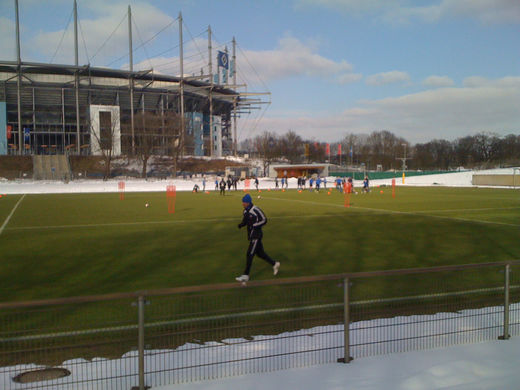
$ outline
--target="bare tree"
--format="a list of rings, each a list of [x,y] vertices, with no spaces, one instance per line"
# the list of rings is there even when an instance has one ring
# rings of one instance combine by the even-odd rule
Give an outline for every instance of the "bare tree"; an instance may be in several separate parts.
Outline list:
[[[169,155],[173,158],[174,166],[174,175],[177,170],[178,159],[181,155],[182,148],[181,137],[181,124],[180,117],[177,113],[170,111],[160,113],[149,111],[136,114],[134,123],[135,135],[135,151],[137,159],[141,162],[141,177],[147,178],[148,164],[151,157],[161,153]]]
[[[254,144],[258,154],[263,160],[264,167],[264,172],[267,172],[268,167],[270,163],[274,160],[279,157],[279,152],[277,146],[278,142],[275,134],[271,132],[266,131],[259,136],[254,139]]]
[[[289,130],[286,134],[281,136],[280,141],[280,147],[281,155],[287,158],[291,163],[295,163],[300,162],[302,158],[303,148],[303,142],[302,138],[293,131]]]

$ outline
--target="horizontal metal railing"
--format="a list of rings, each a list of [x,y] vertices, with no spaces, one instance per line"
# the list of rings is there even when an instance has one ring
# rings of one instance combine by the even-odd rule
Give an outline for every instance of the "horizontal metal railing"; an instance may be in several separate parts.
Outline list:
[[[520,282],[510,268],[520,266],[520,260],[488,263],[326,275],[249,282],[247,287],[231,283],[55,299],[0,303],[0,368],[0,388],[17,389],[14,379],[24,372],[59,367],[66,368],[72,375],[32,382],[23,388],[70,389],[80,387],[97,389],[128,388],[143,388],[147,385],[161,385],[338,361],[347,362],[351,359],[378,354],[479,341],[518,334],[520,324],[519,291]],[[400,286],[404,292],[395,295],[395,286]]]

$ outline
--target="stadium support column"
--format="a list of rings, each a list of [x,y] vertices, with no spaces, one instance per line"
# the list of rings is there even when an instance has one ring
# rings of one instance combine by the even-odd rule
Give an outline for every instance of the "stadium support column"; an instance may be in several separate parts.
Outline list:
[[[21,66],[20,43],[19,20],[19,13],[18,0],[15,0],[16,27],[16,38],[17,60],[17,106],[18,128],[18,144],[19,149],[18,153],[21,155],[23,152],[22,136],[21,101],[21,95],[22,73]]]
[[[182,157],[184,154],[184,147],[185,127],[184,104],[184,85],[183,80],[184,76],[183,63],[183,21],[181,12],[179,12],[179,34],[180,68],[180,112],[181,116],[180,120],[181,124],[180,135],[179,144],[180,142],[179,149]]]
[[[210,157],[214,156],[213,155],[214,144],[213,139],[213,104],[212,100],[213,82],[212,57],[212,39],[211,28],[212,27],[208,26],[208,40],[209,62],[210,88],[209,93],[209,125],[210,147]]]
[[[128,21],[129,43],[129,58],[130,74],[129,78],[130,100],[130,108],[131,114],[130,112],[131,126],[131,154],[135,156],[135,145],[134,122],[134,91],[133,68],[133,58],[132,35],[132,24],[131,8],[132,7],[128,6]]]
[[[235,96],[233,100],[233,113],[234,111],[233,118],[233,152],[234,156],[237,156],[237,97]],[[236,66],[237,68],[236,59],[236,41],[234,36],[232,41],[233,49],[232,57],[233,69],[233,85],[236,91],[237,86],[236,77]]]
[[[78,47],[78,40],[77,17],[77,4],[76,0],[74,0],[74,37],[75,59],[75,64],[76,68],[75,73],[75,88],[76,122],[76,151],[78,156],[80,153],[80,147],[81,141],[80,136],[80,121],[79,98],[79,70]]]

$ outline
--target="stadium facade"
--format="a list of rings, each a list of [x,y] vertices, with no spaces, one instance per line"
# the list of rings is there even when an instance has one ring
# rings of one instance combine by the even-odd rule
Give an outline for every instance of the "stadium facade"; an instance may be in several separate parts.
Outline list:
[[[234,44],[229,74],[226,67],[226,83],[220,82],[220,57],[215,75],[212,68],[211,29],[208,29],[209,36],[208,75],[185,76],[182,70],[182,17],[179,13],[180,23],[180,45],[181,77],[155,73],[151,71],[133,71],[132,58],[131,27],[129,23],[129,44],[130,70],[111,69],[77,64],[77,39],[76,35],[76,65],[71,65],[25,62],[21,60],[19,34],[17,34],[17,61],[0,61],[0,130],[0,155],[11,154],[57,154],[98,155],[106,152],[107,144],[113,155],[123,154],[132,155],[143,141],[143,133],[152,138],[153,149],[152,154],[169,155],[176,153],[204,156],[220,156],[236,153],[236,134],[237,118],[242,113],[252,109],[260,100],[249,98],[237,90],[245,86],[236,86],[236,61]],[[154,117],[157,124],[153,129],[147,128],[144,118]],[[172,125],[171,117],[177,117],[177,125]],[[143,123],[135,123],[138,116]]]

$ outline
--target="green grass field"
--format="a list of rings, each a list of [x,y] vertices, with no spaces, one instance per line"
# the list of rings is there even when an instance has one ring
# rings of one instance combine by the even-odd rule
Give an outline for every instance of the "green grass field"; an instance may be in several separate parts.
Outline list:
[[[243,270],[247,245],[245,230],[236,229],[242,214],[241,198],[244,193],[239,191],[227,195],[177,192],[175,214],[168,214],[166,193],[127,193],[122,202],[117,193],[90,194],[26,195],[0,234],[0,302],[97,294],[226,282],[232,282]],[[256,191],[252,192],[255,203],[263,209],[270,221],[264,229],[264,245],[267,252],[282,264],[279,278],[337,273],[420,267],[520,259],[520,196],[516,190],[428,187],[399,187],[394,200],[391,188],[376,188],[369,194],[350,195],[351,208],[344,207],[344,196],[334,190],[331,194],[290,191],[263,191],[259,200]],[[0,198],[0,226],[6,220],[22,195],[10,195]],[[272,278],[272,270],[263,260],[255,258],[251,275],[255,280]]]

